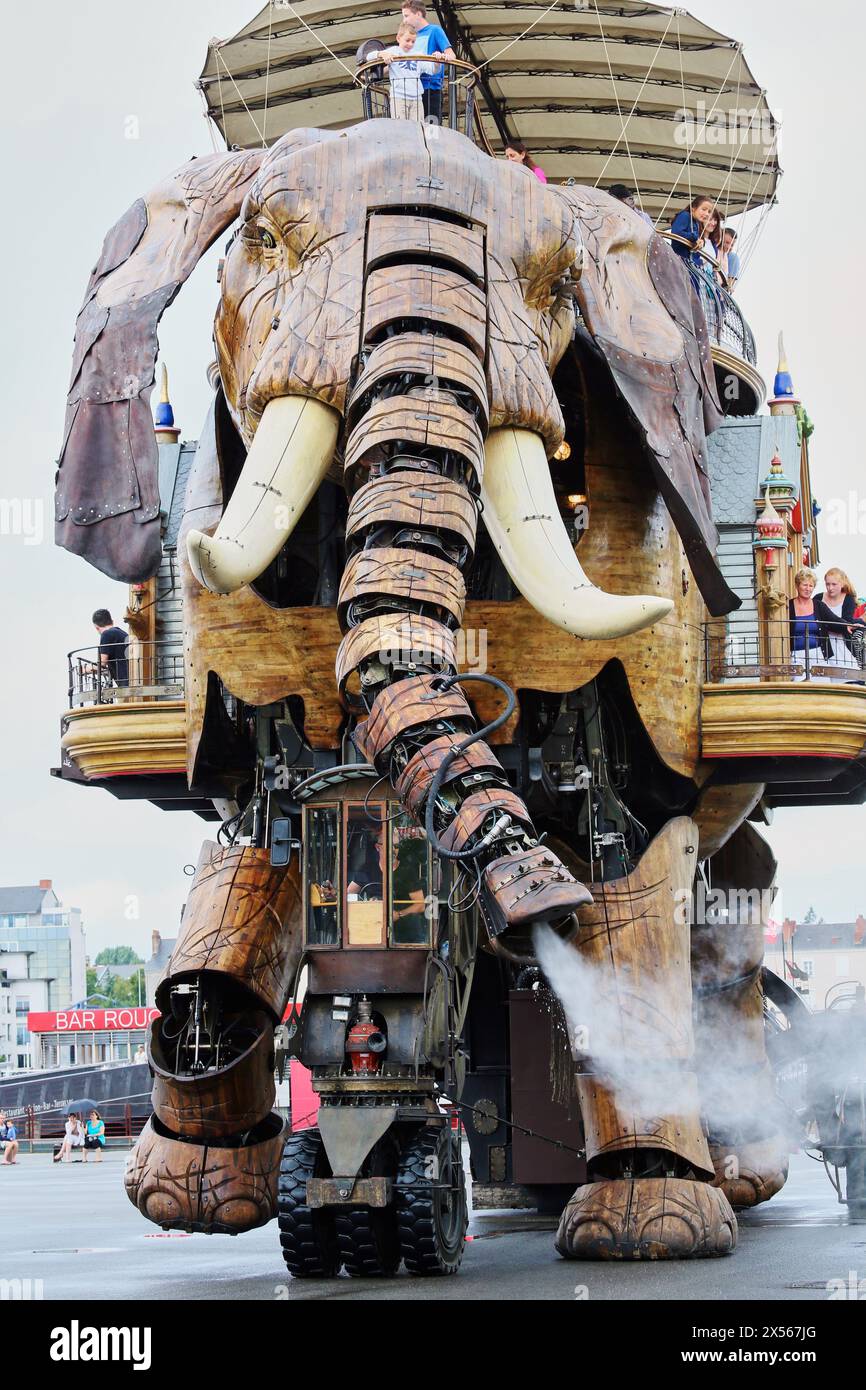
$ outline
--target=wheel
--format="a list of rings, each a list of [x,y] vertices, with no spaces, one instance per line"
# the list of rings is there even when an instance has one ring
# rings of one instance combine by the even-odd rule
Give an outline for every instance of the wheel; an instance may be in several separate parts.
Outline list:
[[[860,1149],[851,1153],[846,1166],[846,1198],[850,1217],[858,1221],[866,1220],[866,1150]]]
[[[395,1274],[400,1264],[401,1253],[393,1205],[387,1208],[355,1207],[335,1210],[336,1236],[340,1257],[347,1273],[354,1277],[386,1276]],[[394,1177],[397,1166],[397,1151],[393,1137],[389,1134],[375,1146],[363,1169],[364,1176],[379,1176]]]
[[[278,1191],[278,1224],[283,1257],[290,1273],[296,1278],[331,1278],[339,1272],[340,1260],[333,1216],[330,1212],[309,1208],[306,1204],[306,1183],[310,1177],[328,1176],[327,1161],[318,1128],[297,1132],[286,1140],[281,1161]]]
[[[434,1129],[424,1128],[411,1139],[401,1154],[395,1188],[395,1205],[401,1253],[408,1272],[417,1275],[454,1275],[462,1261],[468,1217],[464,1174],[461,1160],[459,1138],[444,1125]]]
[[[337,1245],[345,1271],[352,1277],[394,1275],[399,1267],[401,1253],[393,1210],[364,1207],[356,1207],[337,1212],[335,1219]]]

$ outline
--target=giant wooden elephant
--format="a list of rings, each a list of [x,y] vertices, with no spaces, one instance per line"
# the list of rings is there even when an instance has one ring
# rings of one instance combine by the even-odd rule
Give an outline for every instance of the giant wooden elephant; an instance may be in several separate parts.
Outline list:
[[[713,1176],[693,1062],[688,924],[675,920],[674,899],[691,891],[703,832],[724,845],[756,800],[756,790],[714,798],[699,754],[700,622],[737,606],[718,569],[703,449],[720,416],[703,316],[677,259],[635,214],[596,189],[544,187],[523,168],[495,161],[454,131],[383,119],[338,132],[293,131],[268,150],[195,160],[128,212],[108,235],[79,318],[66,435],[58,479],[58,541],[118,579],[144,580],[159,564],[159,505],[150,410],[158,319],[206,247],[237,218],[222,270],[215,334],[220,387],[187,496],[187,688],[191,783],[203,758],[220,761],[207,703],[210,677],[254,710],[294,697],[301,734],[312,749],[338,749],[348,735],[449,859],[474,867],[488,951],[526,960],[536,926],[548,924],[604,977],[615,1011],[662,992],[669,1005],[655,1032],[670,1089],[641,1114],[641,1098],[618,1093],[584,1047],[579,1088],[592,1177],[564,1214],[558,1245],[566,1255],[724,1254],[735,1243],[735,1220]],[[197,1142],[245,1133],[259,1157],[280,1140],[265,1124],[268,1085],[211,1076],[192,1123],[163,1045],[153,1045],[160,1130],[147,1143],[182,1135]],[[268,1068],[264,1038],[281,1014],[297,955],[261,901],[243,925],[241,954],[209,967],[241,980],[263,1015],[241,1064],[261,1080]],[[214,958],[203,884],[231,905],[263,851],[254,845],[226,861],[205,854],[196,885],[172,980]],[[322,564],[322,527],[303,530],[327,488],[340,541],[340,583],[274,600],[273,568],[308,546]],[[498,693],[454,681],[462,624],[489,635],[488,671],[519,691],[519,713],[482,742],[472,732],[493,720]],[[151,1218],[171,1222],[175,1208],[151,1151],[139,1151],[133,1193]],[[563,492],[588,501],[590,524],[577,549],[563,519]],[[264,1199],[201,1226],[233,1230],[272,1214]],[[574,814],[574,765],[587,766],[588,815]],[[290,895],[278,875],[264,893],[285,926]],[[259,932],[271,945],[266,985],[253,948]],[[335,480],[346,486],[345,537],[332,501]],[[624,731],[617,761],[605,721]],[[323,681],[323,653],[337,674]],[[243,1106],[258,1084],[262,1103]]]

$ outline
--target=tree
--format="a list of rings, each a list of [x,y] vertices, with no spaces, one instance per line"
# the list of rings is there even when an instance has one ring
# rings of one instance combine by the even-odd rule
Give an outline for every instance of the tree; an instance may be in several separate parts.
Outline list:
[[[803,925],[809,925],[817,922],[817,915],[814,906],[810,906],[803,920]]]
[[[102,950],[95,959],[94,965],[114,965],[143,964],[142,958],[129,945],[120,945]]]
[[[143,969],[137,970],[129,980],[110,974],[104,979],[102,972],[88,966],[86,974],[86,992],[88,997],[99,994],[105,997],[99,1001],[99,1007],[108,1007],[112,1004],[120,1006],[138,1006],[139,1002],[143,1005],[146,1001],[146,983]]]

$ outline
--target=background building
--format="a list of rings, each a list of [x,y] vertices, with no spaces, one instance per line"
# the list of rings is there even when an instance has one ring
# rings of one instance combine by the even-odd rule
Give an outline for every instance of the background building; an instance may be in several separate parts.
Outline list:
[[[25,951],[4,950],[0,956],[0,1076],[39,1066],[37,1042],[29,1030],[28,1015],[31,1010],[44,1010],[48,1005],[48,983],[44,980],[31,978],[28,973],[30,954]]]
[[[0,1071],[7,1073],[37,1066],[37,1046],[27,1023],[28,1013],[62,1008],[85,997],[86,989],[85,939],[80,909],[66,908],[54,890],[50,879],[43,879],[36,885],[0,887],[0,1053],[6,1060],[0,1063]]]
[[[168,939],[163,939],[159,931],[152,931],[152,954],[150,959],[146,961],[144,967],[146,986],[146,1003],[150,1006],[155,1005],[155,991],[157,986],[167,970],[171,953],[176,943],[176,938]]]
[[[866,918],[861,913],[855,921],[845,923],[807,922],[799,923],[789,918],[766,934],[765,965],[792,985],[813,1010],[822,1010],[826,1005],[828,992],[844,982],[854,981],[866,987]]]

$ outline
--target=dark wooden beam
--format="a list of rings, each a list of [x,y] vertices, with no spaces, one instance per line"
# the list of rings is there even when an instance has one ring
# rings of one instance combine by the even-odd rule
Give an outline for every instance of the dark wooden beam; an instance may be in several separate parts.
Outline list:
[[[451,0],[438,0],[434,7],[442,27],[448,35],[460,57],[476,67],[480,67],[480,60],[474,50],[470,34],[459,20],[455,6]],[[509,130],[504,106],[493,93],[483,70],[478,75],[478,88],[483,94],[489,111],[504,142],[513,138]]]

